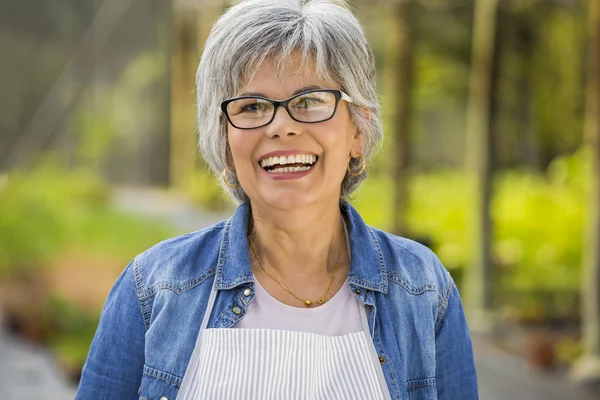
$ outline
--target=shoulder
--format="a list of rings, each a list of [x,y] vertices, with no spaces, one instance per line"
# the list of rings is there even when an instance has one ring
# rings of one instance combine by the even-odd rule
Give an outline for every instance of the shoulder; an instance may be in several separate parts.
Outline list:
[[[215,272],[222,236],[224,231],[228,225],[229,220],[223,221],[200,230],[165,240],[151,247],[136,257],[133,262],[133,271],[138,291],[151,289],[158,286],[177,291],[183,290],[187,286],[193,286],[194,282],[200,283]]]
[[[448,272],[431,249],[415,241],[386,232],[373,227],[369,227],[374,234],[382,255],[388,273],[388,277],[391,281],[401,285],[411,292],[420,292],[426,290],[435,290],[441,295],[451,287],[452,280]]]

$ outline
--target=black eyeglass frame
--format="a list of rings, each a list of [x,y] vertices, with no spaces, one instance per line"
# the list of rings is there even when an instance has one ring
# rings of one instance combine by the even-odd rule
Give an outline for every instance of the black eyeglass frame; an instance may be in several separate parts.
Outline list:
[[[331,119],[335,116],[338,107],[341,100],[351,103],[353,102],[349,95],[338,89],[312,89],[295,95],[283,100],[274,100],[261,96],[244,96],[228,99],[223,101],[220,106],[221,110],[225,115],[229,123],[235,128],[245,130],[255,129],[263,127],[269,124],[273,121],[280,106],[284,107],[290,117],[295,121],[302,123],[318,123],[327,121]],[[325,119],[317,121],[301,121],[294,117],[292,112],[289,111],[288,105],[294,98],[315,92],[325,92],[333,94],[335,98],[335,105],[331,116]],[[227,107],[231,102],[244,99],[253,99],[253,98],[267,101],[273,104],[274,109],[271,119],[267,122],[261,125],[255,127],[247,128],[236,126],[232,121],[227,110]]]

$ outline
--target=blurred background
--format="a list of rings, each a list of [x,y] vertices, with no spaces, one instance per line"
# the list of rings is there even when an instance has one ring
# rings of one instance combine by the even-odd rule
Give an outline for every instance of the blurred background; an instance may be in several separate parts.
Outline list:
[[[423,242],[437,253],[459,285],[473,337],[482,399],[600,399],[600,77],[600,0],[353,0],[352,7],[368,32],[376,58],[386,135],[381,152],[369,167],[369,177],[352,200],[369,224]],[[219,0],[0,0],[0,363],[0,393],[19,398],[72,399],[104,300],[117,276],[133,257],[160,240],[209,225],[230,215],[234,206],[223,194],[195,149],[194,75],[210,26],[231,2]]]

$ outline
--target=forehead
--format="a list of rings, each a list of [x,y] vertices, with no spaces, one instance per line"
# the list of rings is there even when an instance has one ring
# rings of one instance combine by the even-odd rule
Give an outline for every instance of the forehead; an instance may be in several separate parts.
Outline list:
[[[242,85],[237,95],[249,93],[261,94],[267,97],[283,99],[293,95],[298,89],[306,87],[315,87],[335,89],[339,88],[336,83],[318,73],[313,59],[309,57],[303,58],[297,55],[292,55],[280,61],[273,57],[265,59],[258,67],[252,76],[242,80]]]

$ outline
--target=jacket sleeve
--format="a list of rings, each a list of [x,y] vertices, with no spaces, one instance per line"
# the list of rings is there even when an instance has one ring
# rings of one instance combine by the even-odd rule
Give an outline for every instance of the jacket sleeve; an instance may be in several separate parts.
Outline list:
[[[120,399],[127,400],[139,398],[138,391],[142,377],[144,362],[144,347],[145,327],[136,291],[134,275],[134,262],[131,262],[118,278],[111,290],[102,310],[98,326],[87,357],[76,396],[76,400],[86,400],[90,399],[99,400],[109,399],[114,400]]]
[[[437,325],[436,336],[436,384],[439,400],[471,400],[478,399],[477,379],[473,355],[472,344],[462,304],[458,291],[452,279],[450,279],[450,286],[447,297],[443,299],[440,309],[441,317]]]

